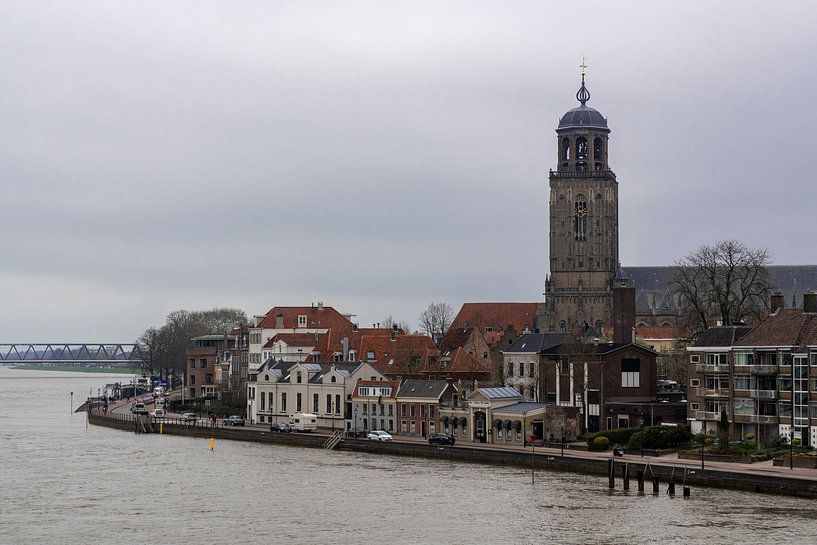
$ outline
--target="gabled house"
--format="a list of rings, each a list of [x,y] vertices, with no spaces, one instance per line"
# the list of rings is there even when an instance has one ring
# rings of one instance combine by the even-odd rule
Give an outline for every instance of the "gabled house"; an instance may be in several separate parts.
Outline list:
[[[449,405],[457,399],[457,388],[446,380],[422,380],[410,379],[403,381],[397,394],[397,402],[399,406],[400,434],[410,436],[426,437],[438,432],[440,428],[440,411],[442,406]]]
[[[256,423],[287,422],[290,415],[300,412],[317,414],[319,427],[334,429],[352,429],[352,397],[357,380],[385,381],[385,377],[366,362],[340,362],[336,363],[288,362],[270,359],[258,369],[250,373],[247,386],[247,419]]]

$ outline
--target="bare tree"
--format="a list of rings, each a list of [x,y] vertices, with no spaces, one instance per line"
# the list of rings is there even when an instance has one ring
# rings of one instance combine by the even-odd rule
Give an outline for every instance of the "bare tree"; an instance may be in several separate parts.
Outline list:
[[[430,336],[434,341],[435,345],[439,348],[442,342],[445,333],[453,321],[454,316],[454,312],[450,305],[444,302],[438,303],[431,302],[423,313],[419,316],[419,330]]]
[[[411,334],[411,329],[408,322],[405,320],[400,320],[398,321],[393,318],[392,315],[387,315],[381,322],[382,327],[389,329],[396,325],[398,329],[403,331],[406,335]]]
[[[175,376],[180,377],[184,374],[186,365],[185,353],[191,338],[209,333],[222,334],[247,322],[246,314],[242,310],[227,308],[218,308],[205,311],[176,310],[168,314],[163,325],[159,328],[148,328],[139,338],[139,343],[145,359],[145,372],[149,371],[153,373],[172,370]]]
[[[724,325],[732,325],[759,320],[766,310],[769,290],[769,275],[766,267],[770,260],[768,250],[750,248],[740,241],[728,240],[700,247],[675,263],[675,268],[672,287],[679,300],[679,305],[685,313],[686,325],[695,337],[705,330],[712,321],[717,320]]]

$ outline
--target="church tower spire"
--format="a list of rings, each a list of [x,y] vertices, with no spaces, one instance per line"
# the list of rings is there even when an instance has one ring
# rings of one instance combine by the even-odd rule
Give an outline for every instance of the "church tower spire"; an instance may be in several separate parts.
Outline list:
[[[608,167],[608,142],[610,131],[605,117],[597,110],[587,105],[590,95],[586,85],[586,63],[583,58],[581,66],[581,86],[575,97],[581,104],[561,116],[557,129],[557,169],[550,171],[550,253],[549,257],[550,273],[545,286],[546,305],[549,330],[571,332],[587,324],[599,330],[612,324],[612,287],[618,264],[618,186],[615,175]]]

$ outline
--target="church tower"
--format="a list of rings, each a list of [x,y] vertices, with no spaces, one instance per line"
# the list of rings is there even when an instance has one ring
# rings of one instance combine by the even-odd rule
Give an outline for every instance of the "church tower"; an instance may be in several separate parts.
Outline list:
[[[550,274],[545,283],[546,330],[552,331],[576,332],[587,325],[595,327],[600,337],[602,328],[612,326],[612,286],[618,263],[618,183],[608,164],[608,139],[610,131],[605,118],[600,112],[586,105],[591,96],[585,85],[586,66],[582,63],[581,86],[576,96],[581,105],[563,114],[557,129],[557,168],[549,173],[550,197],[549,267]]]

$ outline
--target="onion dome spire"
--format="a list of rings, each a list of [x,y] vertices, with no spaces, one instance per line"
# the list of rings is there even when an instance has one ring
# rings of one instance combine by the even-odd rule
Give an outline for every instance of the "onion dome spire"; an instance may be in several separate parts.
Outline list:
[[[590,98],[590,94],[585,85],[585,78],[587,65],[583,56],[582,63],[580,66],[581,70],[581,87],[576,95],[577,98],[581,103],[583,107]]]

